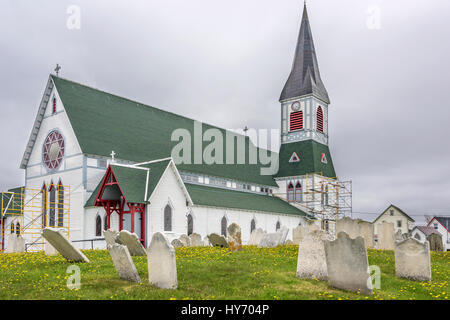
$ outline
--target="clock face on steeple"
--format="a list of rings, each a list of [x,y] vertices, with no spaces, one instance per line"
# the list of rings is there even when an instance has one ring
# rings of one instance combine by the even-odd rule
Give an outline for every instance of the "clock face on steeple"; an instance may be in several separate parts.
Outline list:
[[[45,141],[43,147],[43,161],[45,165],[48,169],[53,170],[57,169],[60,165],[64,156],[65,146],[64,139],[62,135],[56,130],[50,132]]]

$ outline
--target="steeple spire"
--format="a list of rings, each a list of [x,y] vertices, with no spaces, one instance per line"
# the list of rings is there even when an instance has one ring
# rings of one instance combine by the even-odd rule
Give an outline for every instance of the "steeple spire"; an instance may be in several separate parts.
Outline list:
[[[305,1],[302,20],[292,69],[289,77],[281,94],[280,101],[282,101],[306,95],[311,94],[322,100],[328,104],[330,103],[327,91],[321,79],[312,34]]]

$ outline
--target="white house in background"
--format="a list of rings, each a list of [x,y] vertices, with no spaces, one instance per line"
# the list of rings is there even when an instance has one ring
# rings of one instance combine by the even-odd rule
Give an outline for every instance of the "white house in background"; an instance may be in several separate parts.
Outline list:
[[[416,221],[409,216],[402,210],[394,205],[390,205],[382,214],[375,219],[373,223],[374,225],[374,231],[377,235],[377,226],[384,222],[393,223],[394,225],[395,232],[398,232],[398,230],[401,230],[402,234],[409,233],[413,229]]]
[[[436,230],[442,235],[442,239],[445,251],[449,251],[450,249],[450,231],[449,233],[450,225],[450,217],[442,217],[436,216],[428,223],[428,227],[432,227]]]

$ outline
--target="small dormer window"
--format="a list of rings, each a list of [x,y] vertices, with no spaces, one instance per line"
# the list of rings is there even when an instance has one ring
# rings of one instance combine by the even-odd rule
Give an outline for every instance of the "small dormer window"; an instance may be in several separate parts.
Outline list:
[[[390,210],[390,215],[393,216],[394,216],[394,210]]]
[[[55,114],[56,112],[57,100],[55,96],[54,95],[52,102],[52,114]]]

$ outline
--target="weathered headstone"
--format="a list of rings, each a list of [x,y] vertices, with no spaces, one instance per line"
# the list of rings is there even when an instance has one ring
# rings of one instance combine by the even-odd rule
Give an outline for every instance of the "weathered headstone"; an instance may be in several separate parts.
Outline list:
[[[211,244],[208,237],[206,235],[203,239],[203,245],[209,247],[213,245]]]
[[[58,255],[58,251],[48,242],[45,242],[44,247],[44,251],[45,255],[50,256],[54,256]]]
[[[208,234],[208,239],[212,246],[214,247],[218,246],[221,247],[228,248],[228,244],[225,238],[225,237],[219,235],[214,233],[213,233],[209,235]]]
[[[341,232],[345,232],[350,238],[354,239],[360,236],[360,229],[359,224],[360,220],[358,219],[353,219],[349,217],[345,217],[336,221],[336,234],[338,234]]]
[[[163,289],[177,289],[177,275],[175,251],[173,247],[165,237],[161,233],[157,232],[153,236],[150,244],[147,250],[149,283]]]
[[[171,245],[175,248],[180,247],[184,247],[184,244],[178,239],[174,239],[171,243]]]
[[[43,231],[43,236],[67,261],[74,262],[89,262],[88,258],[78,249],[73,246],[73,245],[67,238],[63,233],[55,229],[46,227]]]
[[[109,230],[104,231],[104,236],[107,246],[107,247],[116,244],[116,239],[119,234],[119,232],[114,230],[109,229]]]
[[[14,252],[17,253],[21,253],[25,252],[25,239],[20,235],[15,239]]]
[[[196,233],[192,233],[189,237],[190,241],[190,245],[193,247],[204,246],[203,241],[200,235]]]
[[[313,223],[306,223],[306,225],[300,225],[293,229],[292,233],[293,235],[293,243],[295,244],[299,244],[302,239],[309,233],[320,230],[319,226]]]
[[[232,223],[232,224],[228,226],[227,231],[227,239],[229,249],[234,252],[243,250],[242,249],[241,230],[241,228],[236,223]]]
[[[286,240],[285,245],[294,245],[294,242],[291,240]]]
[[[335,241],[324,241],[324,245],[327,265],[328,280],[331,286],[341,289],[356,292],[360,291],[362,294],[372,295],[372,283],[370,278],[367,251],[364,240],[361,236],[352,240],[345,232],[340,232]]]
[[[306,235],[299,244],[297,267],[297,278],[310,279],[327,280],[327,266],[324,245],[324,240],[329,240],[329,235],[322,231],[316,230]]]
[[[377,249],[384,250],[394,250],[395,246],[394,247],[395,242],[394,233],[394,224],[392,223],[383,222],[383,223],[377,225],[377,234],[378,238],[377,243]]]
[[[395,243],[395,262],[396,276],[399,277],[417,281],[431,281],[432,279],[429,244],[427,240],[424,244],[414,238],[411,238]]]
[[[262,248],[260,247],[272,248],[277,246],[282,245],[285,243],[289,230],[285,227],[282,228],[282,229],[275,233],[268,233],[263,236],[258,246],[258,247]]]
[[[279,231],[281,234],[280,241],[279,245],[284,245],[288,236],[289,232],[289,229],[286,227],[282,227]]]
[[[132,259],[127,246],[118,244],[114,244],[110,246],[109,245],[108,250],[113,261],[116,270],[120,278],[127,281],[139,283],[141,282],[141,280]]]
[[[365,221],[361,220],[358,222],[359,226],[359,230],[360,236],[364,238],[366,245],[367,248],[373,248],[375,247],[374,238],[374,227],[372,223]]]
[[[256,229],[251,233],[250,238],[248,242],[248,245],[259,245],[265,233],[262,229],[258,228],[259,229]]]
[[[184,234],[182,235],[181,235],[179,239],[183,244],[183,245],[187,247],[191,246],[190,238],[186,235]]]
[[[137,235],[126,230],[121,230],[117,236],[115,241],[119,244],[126,245],[128,249],[131,256],[145,256],[146,254],[145,248],[144,248]]]
[[[7,246],[6,244],[5,254],[6,253],[14,253],[15,251],[17,235],[14,233],[13,233],[8,236]]]

